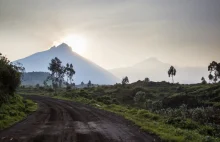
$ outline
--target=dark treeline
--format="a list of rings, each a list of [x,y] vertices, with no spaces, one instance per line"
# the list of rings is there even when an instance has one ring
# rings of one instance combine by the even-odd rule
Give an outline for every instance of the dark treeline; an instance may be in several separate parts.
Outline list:
[[[0,53],[0,105],[5,102],[6,102],[9,97],[14,95],[14,93],[19,85],[20,85],[21,81],[22,72],[24,71],[24,68],[19,65],[20,64],[15,65],[10,62],[7,58]]]

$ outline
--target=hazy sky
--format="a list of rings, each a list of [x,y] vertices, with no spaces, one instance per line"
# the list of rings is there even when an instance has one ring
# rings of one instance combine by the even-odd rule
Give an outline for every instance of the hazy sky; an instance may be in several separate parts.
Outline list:
[[[126,0],[80,0],[76,1],[72,0],[0,0],[0,52],[6,55],[10,60],[14,60],[25,57],[36,52],[46,50],[53,45],[53,42],[68,35],[73,34],[81,36],[85,38],[87,42],[86,46],[86,50],[82,55],[103,67],[109,69],[131,65],[150,57],[156,57],[161,61],[180,66],[205,66],[213,60],[220,61],[220,0]]]

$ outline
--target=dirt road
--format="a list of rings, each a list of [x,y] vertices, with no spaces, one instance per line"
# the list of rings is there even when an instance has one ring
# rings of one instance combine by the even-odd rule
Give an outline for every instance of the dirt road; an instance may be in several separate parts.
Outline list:
[[[85,105],[73,102],[54,99],[46,97],[34,96],[30,96],[29,98],[35,101],[39,104],[39,110],[28,117],[28,118],[21,122],[5,130],[0,132],[0,141],[3,142],[122,142],[149,142],[154,141],[154,138],[145,133],[139,131],[137,127],[131,125],[131,123],[121,117],[114,114]]]

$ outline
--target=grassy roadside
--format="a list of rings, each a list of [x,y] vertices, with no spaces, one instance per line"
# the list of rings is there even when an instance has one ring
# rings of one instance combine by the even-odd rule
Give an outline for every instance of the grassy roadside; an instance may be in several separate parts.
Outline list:
[[[154,114],[146,110],[139,109],[135,108],[131,108],[120,105],[110,104],[112,105],[107,105],[102,103],[95,100],[90,100],[86,98],[81,97],[73,98],[68,98],[60,96],[55,96],[52,98],[56,98],[58,99],[74,101],[86,104],[88,104],[97,108],[112,112],[120,115],[134,123],[134,124],[138,126],[143,130],[155,135],[159,136],[162,140],[162,141],[173,142],[219,142],[220,140],[220,139],[204,135],[201,135],[200,131],[205,130],[204,126],[199,127],[199,128],[194,130],[190,130],[178,128],[175,127],[166,123],[167,120],[163,117],[159,115]],[[192,125],[197,122],[191,122],[193,121],[189,120],[188,125]]]
[[[146,109],[142,109],[140,107],[133,105],[125,104],[115,101],[115,96],[106,95],[110,88],[106,90],[106,88],[94,88],[71,90],[61,89],[54,93],[54,91],[50,89],[26,88],[21,88],[18,92],[19,94],[48,96],[51,97],[64,100],[68,100],[90,105],[97,108],[112,112],[119,115],[123,116],[125,119],[129,120],[139,127],[143,130],[154,135],[158,136],[162,141],[173,142],[220,142],[220,135],[219,131],[220,127],[215,127],[210,124],[203,124],[198,121],[188,118],[183,118],[178,112],[175,117],[171,117],[168,115],[161,114],[157,114]],[[126,96],[122,99],[127,99],[126,95],[132,92],[136,92],[140,91],[135,89],[125,92],[116,97]],[[127,88],[119,88],[123,90]],[[184,112],[177,109],[177,111]],[[121,98],[117,98],[118,101]]]
[[[25,118],[32,112],[36,111],[37,109],[37,104],[30,100],[26,99],[25,99],[19,95],[15,95],[14,97],[10,97],[8,100],[8,102],[3,104],[0,108],[0,130],[2,130],[8,127],[9,127]]]

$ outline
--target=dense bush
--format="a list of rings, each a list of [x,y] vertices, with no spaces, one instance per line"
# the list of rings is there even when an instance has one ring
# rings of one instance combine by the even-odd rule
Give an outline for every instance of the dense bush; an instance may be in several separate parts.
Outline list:
[[[97,98],[97,101],[102,102],[105,104],[109,105],[110,103],[111,105],[111,97],[107,96],[101,96]]]
[[[134,97],[134,101],[136,104],[141,103],[143,103],[146,99],[146,93],[141,91],[139,91],[139,93],[138,91]]]
[[[142,81],[140,81],[122,86],[120,83],[113,86],[102,86],[80,89],[73,88],[70,90],[63,89],[59,94],[65,97],[86,102],[95,106],[109,108],[113,107],[121,114],[130,116],[125,117],[133,121],[135,117],[138,121],[138,125],[143,126],[143,123],[146,123],[145,128],[148,132],[150,127],[155,128],[149,131],[155,132],[160,134],[170,141],[208,141],[218,141],[220,137],[220,105],[219,101],[220,95],[220,88],[219,84],[202,84],[188,85],[172,84],[165,82],[148,82],[147,84]],[[166,136],[170,133],[170,138]],[[126,108],[127,112],[123,109]]]
[[[15,65],[10,62],[7,58],[0,53],[0,105],[6,101],[9,97],[10,96],[14,95],[14,93],[19,85],[20,85],[21,81],[21,72],[24,71],[24,67],[23,69],[20,65]]]

